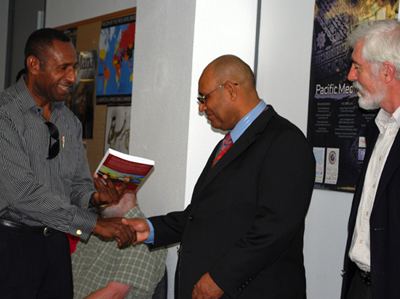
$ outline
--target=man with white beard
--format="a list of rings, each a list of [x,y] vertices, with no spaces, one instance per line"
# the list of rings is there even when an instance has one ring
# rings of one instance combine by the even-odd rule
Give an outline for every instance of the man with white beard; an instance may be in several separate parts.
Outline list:
[[[363,166],[358,181],[351,210],[348,227],[348,236],[345,254],[342,290],[342,299],[383,299],[398,298],[400,291],[400,136],[398,133],[400,121],[400,24],[397,20],[387,20],[361,24],[349,37],[349,45],[354,50],[352,56],[352,65],[348,78],[358,90],[360,108],[369,110],[381,108],[373,120],[368,123],[366,130],[366,140],[367,148]]]

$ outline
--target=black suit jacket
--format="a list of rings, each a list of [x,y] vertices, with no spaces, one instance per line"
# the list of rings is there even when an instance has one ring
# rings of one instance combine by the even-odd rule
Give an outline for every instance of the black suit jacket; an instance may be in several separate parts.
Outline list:
[[[400,297],[400,277],[399,273],[400,267],[400,134],[398,133],[391,149],[383,170],[379,183],[370,219],[370,239],[371,261],[371,286],[374,299],[388,299]],[[359,206],[366,173],[370,158],[379,134],[379,131],[373,119],[367,126],[366,137],[367,149],[362,170],[357,185],[353,201],[349,220],[348,231],[348,238],[345,252],[343,282],[342,289],[342,298],[346,299],[350,287],[351,281],[357,269],[356,264],[351,261],[348,255],[354,231],[358,208]]]
[[[193,287],[204,274],[209,272],[213,280],[225,293],[224,298],[305,298],[306,291],[305,274],[303,263],[303,246],[304,220],[309,206],[315,175],[315,162],[312,150],[301,131],[291,123],[276,114],[271,106],[256,119],[212,169],[211,164],[219,147],[219,143],[211,155],[194,189],[191,203],[183,212],[174,212],[164,216],[149,218],[155,227],[155,247],[181,242],[181,254],[176,283],[179,283],[177,298],[191,298]]]

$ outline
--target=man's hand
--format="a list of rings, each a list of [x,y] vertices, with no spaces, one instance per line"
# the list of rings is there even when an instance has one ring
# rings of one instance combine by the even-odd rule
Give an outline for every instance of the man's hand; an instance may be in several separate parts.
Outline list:
[[[120,187],[116,187],[111,180],[107,175],[103,175],[101,179],[98,174],[94,174],[93,178],[94,182],[97,192],[93,196],[93,200],[97,207],[106,204],[113,203],[117,203],[123,195],[129,183],[129,178],[125,179],[124,183]],[[103,181],[107,183],[105,185]]]
[[[197,283],[194,287],[194,289],[192,293],[192,299],[217,299],[221,297],[224,293],[224,291],[219,288],[215,283],[209,274],[210,273],[205,273],[202,277]]]
[[[122,218],[109,218],[105,219],[99,217],[95,226],[93,232],[105,238],[117,238],[118,242],[118,246],[122,248],[130,245],[136,243],[136,232],[129,226],[122,223]]]
[[[150,232],[150,228],[146,220],[139,218],[134,218],[130,219],[124,219],[123,218],[122,223],[130,226],[132,230],[136,231],[136,235],[137,241],[133,244],[136,244],[136,242],[141,242],[146,241],[148,237]]]

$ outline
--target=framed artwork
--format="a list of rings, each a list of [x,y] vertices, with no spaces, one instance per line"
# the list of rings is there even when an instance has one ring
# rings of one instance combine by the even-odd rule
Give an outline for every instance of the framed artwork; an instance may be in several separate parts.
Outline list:
[[[105,134],[105,138],[104,153],[110,148],[124,153],[129,154],[130,125],[131,110],[131,106],[108,106],[107,109],[106,130]]]

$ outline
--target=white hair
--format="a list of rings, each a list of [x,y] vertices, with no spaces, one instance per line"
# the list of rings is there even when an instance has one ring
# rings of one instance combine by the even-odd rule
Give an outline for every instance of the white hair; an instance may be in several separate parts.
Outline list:
[[[127,191],[120,200],[117,204],[115,204],[107,205],[105,209],[101,211],[101,215],[106,218],[121,217],[125,214],[136,205],[136,201],[132,192],[133,191]]]
[[[398,74],[397,80],[400,80],[400,23],[396,20],[382,20],[378,21],[373,21],[360,24],[348,37],[348,43],[351,48],[355,47],[356,43],[361,42],[366,42],[362,50],[361,55],[363,59],[371,64],[373,73],[377,73],[377,72],[384,62],[389,62],[394,65]]]

